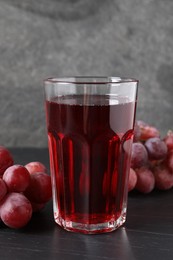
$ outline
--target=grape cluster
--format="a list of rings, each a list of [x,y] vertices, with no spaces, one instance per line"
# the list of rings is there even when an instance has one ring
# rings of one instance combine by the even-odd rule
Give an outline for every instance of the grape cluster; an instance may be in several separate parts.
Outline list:
[[[129,182],[128,191],[135,189],[143,193],[149,193],[155,188],[161,190],[167,190],[173,187],[173,131],[168,131],[167,135],[162,139],[161,139],[159,130],[152,126],[142,121],[137,121],[135,125],[134,132],[134,142],[132,145],[132,150],[131,167],[129,175]]]
[[[8,227],[13,228],[21,228],[25,226],[30,220],[32,216],[32,213],[41,210],[45,205],[52,197],[51,180],[46,168],[42,163],[38,162],[31,162],[25,165],[26,166],[15,164],[12,156],[9,150],[2,146],[0,146],[0,221],[4,222]]]

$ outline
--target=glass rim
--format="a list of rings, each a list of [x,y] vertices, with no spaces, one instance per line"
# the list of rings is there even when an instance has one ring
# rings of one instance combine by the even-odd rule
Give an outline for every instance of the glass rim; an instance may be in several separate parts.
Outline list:
[[[75,76],[71,77],[50,77],[44,80],[44,83],[47,84],[85,84],[110,84],[130,83],[137,83],[139,82],[137,79],[133,78],[118,77],[108,76]]]

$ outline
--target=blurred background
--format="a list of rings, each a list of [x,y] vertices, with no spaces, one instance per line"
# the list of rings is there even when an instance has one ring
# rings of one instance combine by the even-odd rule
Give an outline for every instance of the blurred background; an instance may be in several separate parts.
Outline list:
[[[145,121],[159,128],[164,136],[168,129],[173,129],[173,24],[173,0],[59,0],[0,0],[0,144],[9,147],[47,147],[47,141],[43,93],[43,80],[48,77],[55,76],[89,75],[104,76],[120,76],[137,78],[140,82],[137,112],[137,118]]]

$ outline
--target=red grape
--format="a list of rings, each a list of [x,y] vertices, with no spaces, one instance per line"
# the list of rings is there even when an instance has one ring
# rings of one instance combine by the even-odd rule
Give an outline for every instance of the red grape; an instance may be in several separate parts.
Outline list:
[[[137,181],[137,175],[135,171],[131,168],[130,167],[129,177],[128,188],[128,192],[129,192],[135,188]]]
[[[30,183],[28,187],[24,193],[28,199],[32,202],[39,203],[44,203],[48,202],[51,198],[52,194],[51,185],[51,180],[50,176],[45,173],[39,172],[38,173],[32,174],[30,175],[31,179]]]
[[[167,154],[167,147],[164,141],[163,141],[159,138],[157,137],[156,137],[148,139],[145,143],[145,146],[148,152],[149,158],[151,160],[161,160],[165,158]]]
[[[170,130],[169,130],[165,138],[164,139],[165,142],[169,151],[172,150],[173,150],[173,132]]]
[[[5,147],[1,146],[0,147],[0,175],[3,175],[4,171],[9,167],[13,165],[14,162],[11,154]]]
[[[154,189],[155,183],[155,179],[153,174],[150,169],[149,169],[145,167],[140,167],[142,168],[136,169],[137,179],[136,187],[135,188],[139,191],[143,193],[149,193]]]
[[[25,165],[26,168],[29,172],[31,174],[38,172],[43,172],[47,173],[47,170],[45,166],[40,162],[31,162]]]
[[[6,194],[7,192],[7,188],[5,183],[0,177],[0,202]]]
[[[138,142],[139,143],[133,143],[132,146],[132,151],[131,162],[131,166],[133,169],[137,168],[141,168],[139,167],[146,165],[148,161],[148,155],[145,147],[142,143]]]
[[[9,227],[14,228],[19,228],[23,227],[28,223],[31,218],[32,214],[32,207],[30,202],[23,194],[14,192],[6,195],[5,199],[1,207],[1,218],[4,223]]]
[[[171,150],[168,155],[165,163],[166,163],[172,174],[173,172],[173,150]]]
[[[173,174],[171,174],[168,168],[163,165],[160,165],[154,168],[155,184],[156,188],[160,189],[161,190],[167,190],[173,187]]]
[[[153,126],[151,126],[142,121],[139,121],[138,119],[137,124],[139,126],[140,130],[140,139],[141,141],[145,141],[150,138],[157,137],[161,136],[160,135],[160,133],[158,129],[157,129]]]
[[[134,142],[136,142],[140,141],[141,132],[140,129],[139,125],[136,123],[135,122],[134,129]]]
[[[20,165],[14,165],[10,167],[4,172],[3,179],[5,182],[7,186],[9,192],[21,192],[25,191],[25,189],[29,186],[30,180],[30,175],[28,171],[24,166]]]

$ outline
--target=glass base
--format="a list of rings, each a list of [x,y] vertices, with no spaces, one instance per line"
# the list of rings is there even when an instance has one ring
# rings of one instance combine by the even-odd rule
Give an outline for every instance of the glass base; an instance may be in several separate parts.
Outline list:
[[[63,219],[60,217],[56,217],[56,214],[55,217],[55,222],[63,228],[68,231],[81,233],[86,234],[95,234],[102,233],[111,232],[122,226],[126,219],[126,212],[123,212],[118,219],[114,220],[111,219],[110,221],[102,223],[92,224],[87,224],[79,223],[71,221],[67,221]]]

